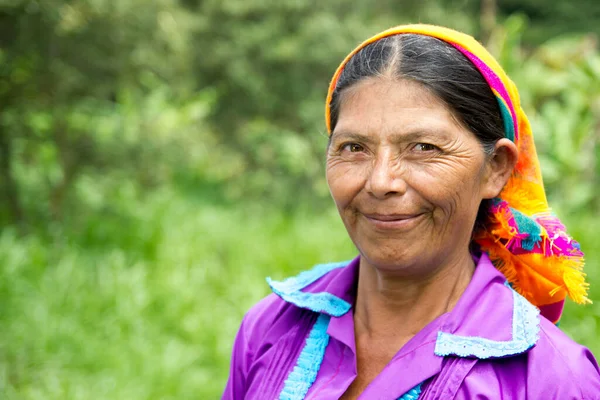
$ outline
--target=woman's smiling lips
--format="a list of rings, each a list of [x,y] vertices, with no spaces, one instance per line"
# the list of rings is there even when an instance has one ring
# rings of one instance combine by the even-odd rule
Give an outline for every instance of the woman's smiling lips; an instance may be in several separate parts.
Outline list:
[[[375,227],[379,229],[390,230],[407,229],[412,228],[415,224],[419,222],[420,218],[425,213],[405,214],[389,214],[367,213],[361,214]]]

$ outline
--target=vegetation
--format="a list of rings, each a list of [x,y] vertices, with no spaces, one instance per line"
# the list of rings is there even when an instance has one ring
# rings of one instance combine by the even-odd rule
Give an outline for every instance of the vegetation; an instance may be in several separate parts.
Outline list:
[[[480,36],[498,57],[520,89],[525,108],[532,120],[550,202],[585,249],[594,305],[579,308],[569,304],[561,328],[600,356],[600,248],[594,227],[600,222],[600,56],[596,36],[569,22],[593,18],[595,5],[563,9],[535,0],[510,1],[430,0],[393,1],[317,2],[309,0],[118,0],[0,0],[0,289],[0,397],[8,399],[218,399],[226,378],[231,344],[243,313],[267,292],[264,276],[282,278],[319,262],[352,258],[356,254],[332,206],[323,177],[323,100],[330,75],[346,52],[366,36],[395,24],[417,20],[445,24]]]

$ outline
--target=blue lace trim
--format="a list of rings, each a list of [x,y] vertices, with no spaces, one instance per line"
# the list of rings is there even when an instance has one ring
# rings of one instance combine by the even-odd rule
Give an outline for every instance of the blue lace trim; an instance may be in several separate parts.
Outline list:
[[[496,341],[478,337],[468,337],[455,335],[439,331],[435,347],[435,354],[439,356],[455,355],[462,357],[474,356],[480,359],[484,359],[492,357],[503,357],[512,355],[522,353],[534,346],[539,337],[539,310],[511,288],[513,295],[512,340],[508,341]],[[509,283],[504,284],[510,288]]]
[[[299,307],[311,310],[318,313],[325,313],[331,316],[339,317],[350,310],[351,304],[340,298],[327,292],[313,293],[302,292],[301,290],[334,269],[342,268],[348,265],[349,261],[334,263],[316,265],[312,270],[305,271],[294,277],[289,278],[283,281],[274,281],[269,277],[266,278],[271,290],[285,301],[293,304]]]
[[[283,389],[279,396],[279,400],[297,400],[304,399],[314,381],[315,381],[324,357],[326,348],[329,342],[329,337],[327,330],[330,319],[329,315],[321,314],[317,319],[306,340],[305,345],[298,358],[296,364],[285,381]]]
[[[403,395],[399,398],[396,400],[418,400],[420,396],[422,389],[422,383],[416,386]]]

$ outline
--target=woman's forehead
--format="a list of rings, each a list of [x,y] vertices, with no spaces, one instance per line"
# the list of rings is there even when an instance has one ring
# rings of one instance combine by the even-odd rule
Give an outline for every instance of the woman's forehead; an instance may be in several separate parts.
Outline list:
[[[341,105],[351,99],[358,97],[365,97],[365,95],[381,97],[393,100],[399,97],[395,95],[398,91],[402,93],[402,98],[412,101],[416,104],[437,103],[443,105],[443,101],[428,88],[423,84],[412,79],[400,78],[385,74],[362,79],[342,91],[340,95]]]
[[[388,132],[398,134],[429,134],[458,128],[458,122],[450,110],[442,101],[423,85],[413,81],[382,78],[376,78],[360,82],[350,88],[348,92],[344,94],[340,106],[340,114],[333,133],[334,137],[341,134],[347,135],[351,133],[364,135],[370,132]]]

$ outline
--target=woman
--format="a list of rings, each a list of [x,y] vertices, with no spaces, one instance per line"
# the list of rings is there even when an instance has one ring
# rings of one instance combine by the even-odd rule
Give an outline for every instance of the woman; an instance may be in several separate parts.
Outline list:
[[[326,103],[326,121],[329,134],[326,168],[329,188],[348,232],[361,255],[350,262],[320,265],[282,282],[268,281],[274,293],[252,308],[245,317],[235,341],[230,376],[223,399],[600,399],[600,371],[590,351],[569,339],[556,327],[566,295],[579,303],[587,302],[580,246],[566,234],[561,222],[549,213],[529,123],[520,107],[517,89],[486,50],[471,37],[448,29],[425,25],[407,25],[387,30],[361,44],[343,62],[332,79]]]

